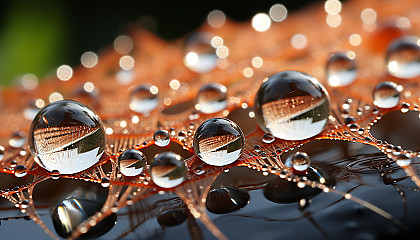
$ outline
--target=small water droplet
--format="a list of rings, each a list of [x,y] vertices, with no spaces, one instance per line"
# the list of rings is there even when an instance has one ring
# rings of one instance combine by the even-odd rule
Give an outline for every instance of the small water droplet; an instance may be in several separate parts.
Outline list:
[[[244,136],[238,125],[229,119],[221,118],[213,118],[206,121],[199,126],[194,136],[193,146],[196,154],[201,160],[210,165],[219,166],[224,166],[232,163],[238,159],[244,148]]]
[[[110,181],[108,177],[102,177],[101,180],[101,186],[105,188],[109,187],[110,185]]]
[[[287,140],[300,140],[312,137],[323,131],[327,123],[329,115],[329,98],[327,93],[323,86],[314,78],[304,73],[293,71],[285,71],[273,75],[261,85],[255,99],[255,104],[256,118],[258,123],[263,130],[272,134],[276,137]]]
[[[210,83],[201,87],[197,95],[196,100],[197,104],[195,108],[203,113],[208,114],[214,113],[222,110],[226,108],[227,104],[227,96],[226,91],[227,91],[226,87],[218,83]]]
[[[58,170],[55,170],[51,171],[50,175],[53,180],[58,180],[60,178],[61,174]]]
[[[120,171],[122,174],[129,177],[136,176],[142,173],[146,165],[146,159],[143,153],[142,152],[135,149],[128,149],[123,152],[118,158],[118,163]]]
[[[62,174],[73,174],[84,170],[92,166],[98,162],[104,151],[105,145],[105,131],[102,122],[94,112],[82,104],[71,100],[63,100],[51,103],[42,109],[33,120],[29,133],[29,148],[35,160],[39,165],[48,170],[57,170]]]
[[[266,133],[265,135],[264,133],[262,140],[263,142],[268,144],[274,142],[275,138],[272,134],[268,133]]]
[[[188,171],[185,163],[183,158],[179,155],[173,152],[162,152],[164,153],[157,154],[154,158],[150,166],[150,174],[152,179],[155,184],[163,188],[172,188],[177,186],[181,184],[186,178]]]
[[[401,108],[401,112],[403,113],[407,113],[410,109],[410,104],[406,103],[402,103]]]
[[[395,152],[393,153],[389,153],[388,156],[389,157],[394,160],[395,160],[398,165],[402,167],[403,167],[407,166],[411,164],[412,158],[409,154],[399,152]]]
[[[158,130],[154,133],[153,137],[155,144],[160,147],[165,147],[169,145],[170,141],[170,137],[168,131],[164,130]]]
[[[158,88],[152,85],[148,84],[143,84],[136,87],[131,91],[130,98],[130,102],[129,106],[132,111],[139,113],[148,113],[154,110],[158,105]]]
[[[26,141],[26,136],[24,132],[22,131],[17,131],[13,132],[10,139],[9,140],[9,145],[15,148],[21,148],[25,145]]]
[[[406,36],[397,39],[392,42],[389,46],[387,53],[386,59],[388,72],[392,75],[396,77],[401,78],[408,79],[416,77],[420,75],[420,40],[418,37],[410,36]]]
[[[23,165],[16,165],[14,169],[14,175],[17,177],[23,177],[27,175],[27,168]]]
[[[22,200],[20,204],[21,208],[24,209],[28,208],[29,205],[29,201],[27,200]]]
[[[255,144],[254,149],[258,154],[261,150],[261,149],[260,145],[256,145]]]
[[[180,141],[184,141],[187,137],[187,132],[183,131],[180,131],[178,134],[178,138]]]
[[[299,171],[306,171],[309,166],[311,162],[309,156],[304,152],[297,152],[292,156],[291,160],[292,166],[294,170]]]
[[[356,78],[357,72],[356,64],[354,58],[355,54],[352,52],[338,52],[333,54],[328,61],[326,67],[328,83],[331,86],[337,87],[338,86],[345,86],[349,85],[354,82]]]
[[[383,108],[392,108],[398,105],[398,104],[400,100],[400,92],[396,83],[385,81],[380,83],[375,87],[375,88],[373,92],[373,104],[378,107]]]
[[[213,37],[213,34],[206,32],[200,32],[191,35],[186,41],[185,48],[184,53],[185,51],[184,63],[189,69],[195,72],[199,73],[203,73],[208,72],[212,70],[217,66],[217,62],[218,58],[216,54],[216,49],[211,45],[211,41]]]
[[[4,155],[5,148],[4,147],[0,145],[0,161],[3,160],[4,156]]]

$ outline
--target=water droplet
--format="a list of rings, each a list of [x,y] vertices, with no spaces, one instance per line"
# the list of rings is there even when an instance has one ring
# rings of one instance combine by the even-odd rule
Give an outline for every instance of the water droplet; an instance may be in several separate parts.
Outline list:
[[[146,159],[143,153],[142,152],[135,149],[128,149],[123,152],[118,158],[118,163],[120,171],[122,174],[129,177],[136,176],[143,172],[144,169],[146,165]]]
[[[102,177],[101,180],[101,186],[105,188],[109,187],[110,185],[110,181],[108,177]]]
[[[178,134],[178,138],[180,141],[184,141],[187,137],[187,133],[184,131],[180,131]]]
[[[257,153],[261,151],[261,149],[260,145],[256,145],[255,144],[254,149]]]
[[[304,152],[297,152],[292,156],[291,161],[292,165],[294,170],[299,171],[306,171],[308,168],[311,162],[309,156]]]
[[[326,67],[328,83],[331,86],[337,87],[338,86],[346,86],[354,82],[355,78],[356,80],[357,72],[356,63],[354,59],[355,54],[352,52],[337,52],[332,55],[328,61]]]
[[[15,148],[21,148],[25,145],[26,141],[26,134],[22,131],[16,131],[14,132],[13,132],[10,139],[9,140],[9,145]]]
[[[16,167],[15,165],[14,171],[14,175],[17,177],[23,177],[27,175],[27,168],[23,165],[17,165]]]
[[[4,155],[5,148],[4,147],[0,145],[0,161],[3,160],[4,156]]]
[[[266,133],[265,135],[264,133],[262,140],[263,142],[268,144],[274,142],[275,138],[272,134],[268,133]]]
[[[156,155],[153,160],[150,166],[150,174],[152,179],[155,184],[163,188],[172,188],[177,186],[181,184],[185,179],[188,173],[186,165],[183,158],[179,155],[173,152],[165,152]]]
[[[201,87],[197,95],[196,102],[197,102],[196,109],[206,114],[214,113],[222,110],[226,108],[227,104],[226,97],[227,99],[226,91],[227,91],[226,87],[218,83],[210,83]]]
[[[300,140],[312,137],[323,131],[327,123],[329,115],[329,98],[327,93],[323,86],[314,78],[304,73],[293,71],[285,71],[273,75],[264,82],[259,89],[255,99],[255,104],[256,118],[258,123],[263,130],[272,134],[276,137],[287,140]]]
[[[247,191],[233,187],[227,186],[228,187],[223,187],[211,190],[207,195],[206,206],[208,211],[214,213],[219,214],[223,214],[233,212],[238,210],[244,207],[249,203],[250,197]]]
[[[201,33],[196,33],[190,36],[186,41],[185,47],[185,51],[184,64],[191,70],[198,73],[203,73],[208,72],[212,70],[217,66],[217,62],[218,58],[216,54],[216,49],[211,45],[211,41],[213,37],[213,34],[206,32],[199,32]]]
[[[395,160],[398,165],[402,167],[407,166],[411,164],[412,158],[409,154],[397,152],[393,152],[395,153],[389,153],[388,156],[394,160]]]
[[[389,45],[387,52],[386,60],[387,64],[388,72],[395,77],[407,79],[416,77],[420,75],[420,40],[418,37],[410,36],[407,36],[396,39]]]
[[[24,110],[23,112],[23,116],[28,120],[31,120],[31,122],[40,110],[41,109],[37,104],[37,102],[38,100],[34,101],[31,101],[28,105]],[[43,104],[43,102],[41,99],[40,102],[41,100]]]
[[[149,84],[144,84],[136,87],[132,90],[130,97],[130,103],[129,105],[130,109],[138,113],[148,113],[154,110],[158,105],[158,98],[157,94],[158,92],[158,88]]]
[[[169,145],[170,141],[170,137],[168,131],[164,130],[158,130],[154,133],[153,137],[155,144],[160,147],[165,147]]]
[[[105,131],[102,123],[98,116],[91,110],[82,104],[71,100],[63,100],[51,103],[42,109],[34,119],[30,128],[28,140],[31,152],[36,162],[41,166],[50,171],[57,170],[62,174],[73,174],[84,170],[92,166],[98,162],[104,151],[105,145]]]
[[[392,108],[398,105],[400,98],[400,92],[398,89],[398,85],[392,82],[386,81],[378,84],[375,88],[373,92],[373,104],[378,107],[383,108]]]
[[[97,212],[101,210],[101,206],[98,202],[86,199],[69,198],[62,201],[53,211],[52,216],[52,220],[55,230],[60,237],[67,238],[72,235],[70,234],[76,230],[77,226],[87,219],[92,216]],[[116,222],[117,218],[115,214],[110,215],[92,227],[85,233],[80,237],[84,239],[87,238],[97,238],[104,234],[113,228]]]
[[[410,109],[410,104],[408,103],[402,103],[401,108],[401,112],[403,113],[407,113]]]
[[[221,118],[213,118],[206,121],[199,126],[194,136],[193,146],[195,152],[200,159],[209,165],[220,166],[224,166],[232,163],[238,159],[244,148],[244,136],[238,125],[229,119]]]
[[[20,204],[21,208],[24,209],[28,208],[29,205],[29,201],[27,200],[22,200]]]
[[[173,208],[175,209],[171,209],[161,212],[160,214],[157,218],[158,223],[163,226],[168,227],[172,227],[177,226],[181,224],[186,221],[187,217],[187,215],[186,211],[182,208]]]
[[[60,178],[61,174],[58,170],[55,170],[51,171],[50,175],[53,180],[56,180]]]

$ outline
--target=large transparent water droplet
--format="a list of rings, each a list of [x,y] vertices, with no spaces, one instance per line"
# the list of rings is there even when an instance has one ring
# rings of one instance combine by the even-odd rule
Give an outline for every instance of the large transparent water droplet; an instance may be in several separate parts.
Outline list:
[[[84,170],[92,166],[98,162],[104,151],[105,145],[105,132],[102,122],[94,112],[82,104],[74,101],[66,100],[51,103],[42,109],[35,117],[30,128],[28,140],[31,152],[36,162],[41,166],[50,171],[57,170],[62,174],[73,174]]]
[[[195,133],[193,143],[194,151],[201,160],[210,165],[219,166],[224,166],[232,163],[238,159],[244,148],[244,136],[238,125],[229,119],[221,118],[212,118],[201,124],[197,129]]]
[[[120,171],[123,175],[131,177],[132,176],[136,176],[143,172],[144,169],[146,165],[146,159],[143,153],[135,149],[128,149],[123,152],[118,158],[118,163]]]
[[[206,114],[214,113],[222,110],[226,108],[227,104],[227,96],[226,91],[227,91],[226,87],[218,83],[210,83],[202,86],[197,95],[196,101],[197,105],[196,104],[196,109]]]
[[[168,131],[164,130],[157,130],[154,134],[153,138],[156,145],[160,147],[165,147],[169,145],[170,141],[170,137]]]
[[[184,64],[191,70],[198,73],[203,73],[208,72],[212,70],[216,67],[218,58],[216,54],[216,49],[211,45],[211,41],[213,37],[213,34],[206,32],[199,32],[201,33],[196,33],[190,36],[186,41],[185,47],[185,51]]]
[[[299,171],[306,171],[308,168],[311,162],[309,156],[304,152],[297,152],[291,156],[291,163],[294,170]]]
[[[375,106],[382,108],[392,108],[398,105],[398,104],[400,100],[400,91],[398,85],[392,82],[386,81],[378,84],[375,88],[373,92],[373,102]]]
[[[150,171],[151,177],[154,183],[159,186],[163,188],[172,188],[177,186],[181,184],[185,179],[188,173],[188,171],[183,158],[179,155],[173,152],[165,152],[156,155],[153,160],[150,166]]]
[[[337,52],[332,55],[328,61],[326,67],[328,84],[335,87],[340,86],[346,86],[354,82],[356,78],[357,72],[355,59],[355,54],[352,52]]]
[[[130,103],[129,105],[130,109],[138,113],[147,113],[153,111],[158,105],[158,98],[157,94],[158,92],[158,88],[149,84],[145,84],[138,86],[132,90],[130,97]]]
[[[389,47],[387,53],[386,60],[388,72],[395,77],[407,79],[416,77],[420,75],[420,40],[418,37],[410,36],[406,36],[397,39],[392,42]]]
[[[53,210],[52,217],[52,221],[55,229],[58,235],[64,238],[71,236],[72,231],[75,231],[79,224],[80,224],[92,216],[97,212],[101,210],[101,206],[98,202],[86,199],[69,198],[64,200]],[[110,215],[92,227],[85,233],[80,237],[84,239],[87,238],[97,238],[112,229],[116,222],[117,218],[115,214]]]
[[[323,131],[328,121],[330,107],[329,104],[329,97],[326,91],[322,85],[318,80],[304,73],[293,71],[285,71],[273,75],[264,82],[259,89],[255,98],[255,105],[256,119],[258,123],[263,130],[272,134],[276,137],[287,140],[300,140],[312,137]]]

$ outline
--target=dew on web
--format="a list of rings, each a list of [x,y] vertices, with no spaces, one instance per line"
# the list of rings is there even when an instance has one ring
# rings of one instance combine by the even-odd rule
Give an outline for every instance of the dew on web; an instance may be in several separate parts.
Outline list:
[[[59,236],[71,239],[93,236],[111,236],[121,238],[141,232],[148,236],[160,231],[171,231],[175,225],[196,239],[205,235],[197,221],[201,221],[211,234],[220,239],[234,238],[234,229],[225,229],[226,219],[239,219],[244,226],[256,226],[257,232],[252,227],[241,227],[244,235],[251,238],[268,224],[283,227],[282,235],[297,234],[295,222],[313,225],[324,238],[339,238],[334,232],[322,229],[323,223],[335,226],[329,219],[335,217],[325,211],[343,213],[356,206],[362,206],[394,230],[378,230],[360,217],[348,217],[368,225],[375,234],[403,234],[419,226],[409,221],[414,211],[403,211],[404,219],[400,219],[401,212],[383,205],[374,196],[388,196],[391,188],[393,194],[389,201],[420,210],[410,202],[417,200],[420,181],[417,168],[419,153],[413,138],[384,136],[373,131],[383,118],[394,117],[380,132],[390,132],[399,123],[396,119],[415,116],[408,127],[418,124],[419,99],[418,70],[419,38],[407,35],[418,32],[419,21],[409,1],[392,5],[392,12],[382,11],[392,4],[385,1],[372,3],[373,8],[366,8],[357,1],[328,1],[324,6],[315,6],[313,12],[318,18],[306,18],[304,13],[289,14],[283,5],[276,4],[266,13],[258,13],[252,22],[234,23],[228,20],[223,12],[214,9],[208,16],[208,23],[187,39],[167,44],[146,31],[133,29],[130,36],[122,35],[115,40],[114,47],[98,55],[88,52],[82,56],[83,71],[64,65],[57,70],[57,77],[49,82],[39,83],[17,98],[18,87],[13,87],[4,92],[0,119],[7,124],[0,125],[0,163],[2,175],[13,178],[2,183],[0,195],[33,220],[54,240]],[[37,191],[44,183],[58,184],[64,180],[90,183],[108,193],[101,202],[87,198],[60,196],[53,208],[54,229],[49,227]],[[129,228],[123,230],[114,224],[116,218],[133,221]],[[340,203],[352,205],[347,208],[340,208]],[[266,234],[277,234],[271,227]],[[358,223],[347,225],[359,229]],[[275,212],[288,213],[279,217]],[[317,222],[311,216],[317,213]]]

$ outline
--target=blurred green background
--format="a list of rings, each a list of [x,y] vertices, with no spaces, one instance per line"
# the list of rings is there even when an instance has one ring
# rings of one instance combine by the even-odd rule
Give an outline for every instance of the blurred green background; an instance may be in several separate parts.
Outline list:
[[[63,64],[67,64],[72,66],[80,64],[80,55],[87,51],[97,51],[106,46],[111,45],[115,37],[125,32],[125,29],[133,24],[141,24],[164,39],[170,40],[178,38],[192,31],[204,22],[208,13],[215,9],[223,10],[228,17],[237,21],[249,20],[258,12],[267,12],[272,5],[279,3],[284,5],[291,11],[312,3],[315,0],[280,0],[225,1],[172,1],[168,2],[160,1],[114,1],[110,4],[103,1],[53,1],[41,0],[37,1],[17,0],[17,1],[0,1],[0,85],[6,85],[14,82],[17,77],[27,73],[33,73],[41,79],[50,74],[54,74],[57,67]]]

